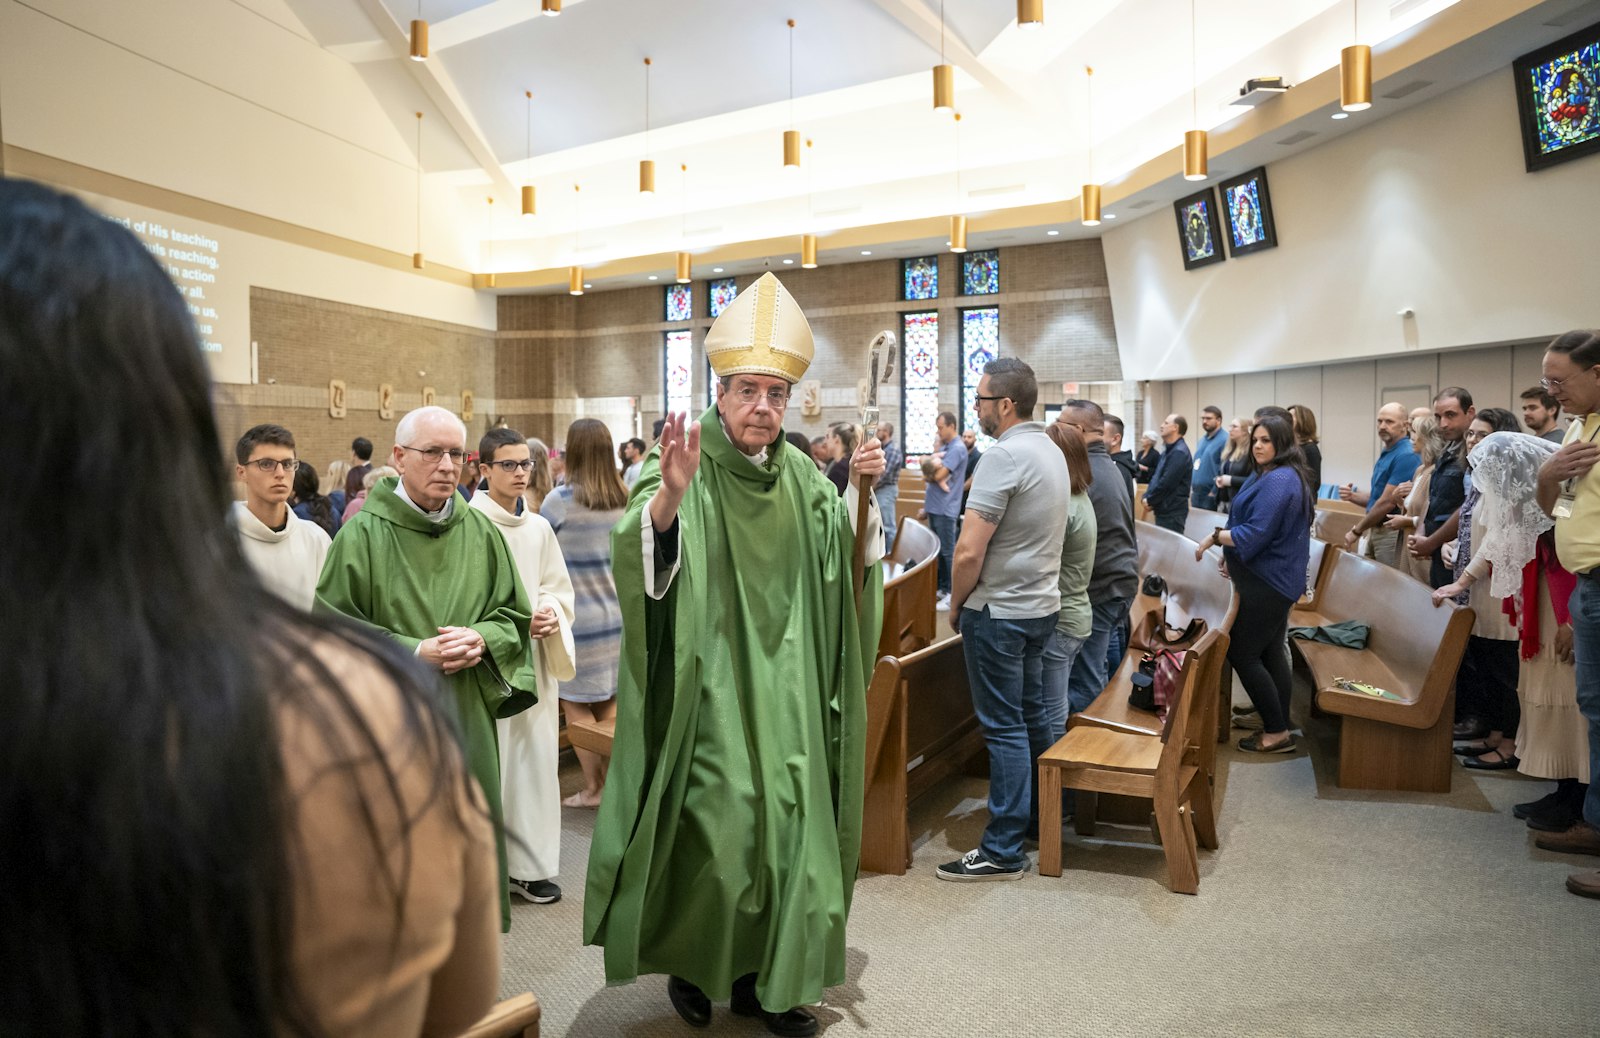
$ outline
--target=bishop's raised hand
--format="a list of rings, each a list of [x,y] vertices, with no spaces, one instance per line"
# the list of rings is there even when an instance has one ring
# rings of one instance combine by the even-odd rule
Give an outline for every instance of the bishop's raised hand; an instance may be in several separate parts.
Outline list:
[[[690,423],[687,412],[667,414],[661,433],[659,464],[661,485],[650,505],[650,518],[657,531],[665,531],[671,527],[686,490],[698,470],[700,462],[700,422]]]

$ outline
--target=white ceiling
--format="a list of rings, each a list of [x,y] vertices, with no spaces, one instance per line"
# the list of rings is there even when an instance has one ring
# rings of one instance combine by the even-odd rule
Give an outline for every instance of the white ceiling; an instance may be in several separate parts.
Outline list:
[[[538,0],[421,0],[421,15],[431,23],[432,57],[422,64],[406,60],[406,27],[420,7],[414,0],[241,0],[255,3],[354,68],[406,141],[417,131],[413,111],[426,109],[425,170],[483,213],[478,268],[491,272],[543,270],[653,256],[683,249],[708,256],[742,243],[1062,202],[1089,178],[1110,184],[1179,144],[1184,129],[1221,127],[1244,111],[1227,105],[1248,76],[1276,74],[1301,83],[1337,65],[1339,49],[1351,42],[1398,42],[1459,0],[1047,0],[1043,29],[1019,31],[1012,0],[947,0],[942,40],[947,61],[956,65],[960,126],[931,108],[931,75],[941,44],[939,0],[566,0],[561,17],[540,17]],[[921,236],[850,243],[824,255],[901,254],[943,243]],[[783,171],[780,132],[792,126],[815,142],[802,173]],[[1068,238],[1096,233],[1058,219],[1009,236],[1044,242],[1047,226]],[[532,220],[516,216],[516,189],[526,182],[537,186],[541,208]],[[657,160],[658,194],[637,193],[638,160]],[[1322,111],[1315,130],[1329,134],[1383,114],[1380,108],[1331,127]],[[789,17],[795,18],[793,101],[789,97]],[[760,266],[766,257],[722,261],[729,271]],[[650,58],[650,133],[645,134],[646,57]],[[533,91],[531,161],[525,91]],[[1092,105],[1085,65],[1094,65]]]

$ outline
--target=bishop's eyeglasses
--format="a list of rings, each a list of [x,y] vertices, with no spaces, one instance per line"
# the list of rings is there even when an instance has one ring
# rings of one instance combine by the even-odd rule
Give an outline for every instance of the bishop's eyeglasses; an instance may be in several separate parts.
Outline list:
[[[785,409],[790,399],[790,391],[785,387],[773,387],[765,391],[754,385],[744,384],[731,389],[732,394],[742,405],[751,406],[764,397],[769,407],[775,410]]]

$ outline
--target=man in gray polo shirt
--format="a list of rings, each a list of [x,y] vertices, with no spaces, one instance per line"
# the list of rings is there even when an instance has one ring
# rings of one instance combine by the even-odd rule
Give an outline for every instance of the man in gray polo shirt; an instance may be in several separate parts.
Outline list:
[[[963,635],[970,691],[990,756],[989,820],[980,847],[936,869],[940,880],[973,881],[1020,879],[1029,864],[1021,843],[1038,807],[1033,779],[1036,758],[1052,744],[1050,718],[1043,690],[1041,661],[1061,608],[1058,579],[1069,506],[1070,478],[1062,452],[1032,419],[1038,387],[1032,368],[1014,357],[1003,357],[988,363],[977,390],[976,411],[982,432],[996,438],[974,480],[954,560],[951,599],[951,627]]]

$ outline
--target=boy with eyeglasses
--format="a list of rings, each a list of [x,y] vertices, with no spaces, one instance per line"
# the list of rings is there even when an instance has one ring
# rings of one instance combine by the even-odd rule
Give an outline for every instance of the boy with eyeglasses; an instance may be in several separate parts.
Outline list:
[[[245,500],[235,502],[232,517],[245,556],[269,591],[303,611],[311,610],[315,589],[330,543],[330,536],[317,524],[298,518],[288,506],[297,464],[293,433],[278,424],[260,424],[246,431],[236,444],[236,476],[245,488]]]
[[[574,678],[574,589],[551,524],[524,500],[533,464],[526,437],[512,429],[496,427],[480,438],[478,456],[487,487],[470,498],[470,506],[489,518],[509,549],[533,611],[529,630],[539,691],[539,703],[513,717],[498,719],[502,805],[506,828],[518,838],[507,844],[509,891],[537,905],[559,901],[562,889],[553,881],[559,870],[561,826],[560,810],[557,682]]]

